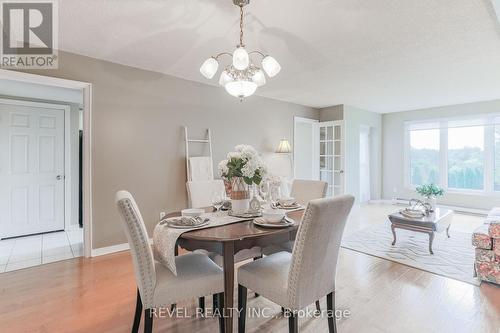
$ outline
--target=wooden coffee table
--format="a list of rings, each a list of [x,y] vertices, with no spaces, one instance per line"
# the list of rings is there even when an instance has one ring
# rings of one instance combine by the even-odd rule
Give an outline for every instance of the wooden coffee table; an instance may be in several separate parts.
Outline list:
[[[396,234],[395,230],[396,228],[414,231],[429,234],[429,250],[430,254],[433,254],[432,247],[435,232],[441,232],[445,230],[448,238],[450,237],[449,230],[454,211],[441,208],[437,208],[428,215],[421,218],[412,218],[404,216],[398,212],[389,215],[389,219],[391,222],[391,229],[394,237],[392,245],[395,245],[396,241]]]

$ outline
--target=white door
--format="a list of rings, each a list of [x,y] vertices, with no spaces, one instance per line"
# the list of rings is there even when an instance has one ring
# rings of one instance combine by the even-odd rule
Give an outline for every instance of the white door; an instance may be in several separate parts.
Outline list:
[[[294,178],[298,179],[315,180],[319,179],[319,170],[317,166],[317,134],[318,126],[317,128],[318,120],[299,117],[294,117],[294,140],[293,144],[294,160]]]
[[[12,237],[64,229],[64,109],[45,107],[40,103],[1,100],[0,106],[0,238]]]
[[[327,196],[329,197],[339,195],[344,193],[344,181],[343,136],[344,138],[342,121],[331,121],[329,122],[322,122],[318,123],[319,131],[319,170],[320,180],[326,181],[328,184],[328,189]]]

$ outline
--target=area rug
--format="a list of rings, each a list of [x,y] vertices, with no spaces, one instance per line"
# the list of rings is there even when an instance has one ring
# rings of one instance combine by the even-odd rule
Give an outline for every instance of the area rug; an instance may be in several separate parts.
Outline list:
[[[446,238],[446,232],[434,234],[433,248],[434,256],[428,252],[428,235],[400,229],[396,229],[397,241],[395,245],[391,245],[393,238],[389,222],[383,225],[357,231],[343,237],[342,247],[359,252],[396,262],[426,271],[475,285],[480,285],[479,281],[473,277],[474,270],[473,266],[475,254],[471,242],[471,234],[450,230],[450,238]]]

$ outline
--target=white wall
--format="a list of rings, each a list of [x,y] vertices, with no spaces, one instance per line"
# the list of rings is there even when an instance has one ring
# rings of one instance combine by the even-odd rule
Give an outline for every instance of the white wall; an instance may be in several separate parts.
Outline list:
[[[494,113],[500,112],[500,100],[449,106],[418,110],[385,114],[382,116],[383,136],[383,183],[382,192],[383,198],[390,199],[395,195],[402,198],[410,198],[419,196],[411,189],[405,188],[404,183],[404,122],[409,121],[477,114]],[[467,194],[447,193],[444,197],[438,200],[438,203],[480,209],[489,209],[494,206],[500,206],[500,197],[494,197],[476,194]]]

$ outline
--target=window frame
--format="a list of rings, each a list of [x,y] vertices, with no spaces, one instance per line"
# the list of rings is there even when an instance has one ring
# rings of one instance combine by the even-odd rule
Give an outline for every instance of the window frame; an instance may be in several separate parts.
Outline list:
[[[495,121],[500,115],[498,112],[491,114],[482,114],[459,117],[425,119],[414,121],[405,121],[404,126],[404,187],[410,190],[415,190],[416,185],[411,184],[411,154],[410,135],[411,127],[419,124],[434,123],[439,123],[440,135],[439,162],[439,186],[445,189],[447,193],[472,195],[495,196],[500,197],[500,191],[495,191],[494,177],[495,167],[495,125],[499,125]],[[464,120],[482,120],[484,124],[484,144],[483,189],[479,190],[475,189],[470,189],[452,188],[448,187],[448,136],[449,122]]]

